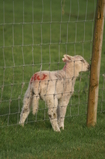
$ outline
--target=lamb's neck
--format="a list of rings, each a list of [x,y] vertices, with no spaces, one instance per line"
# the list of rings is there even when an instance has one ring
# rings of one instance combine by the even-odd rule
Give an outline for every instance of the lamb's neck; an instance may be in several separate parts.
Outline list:
[[[74,78],[76,81],[76,79],[79,75],[79,72],[76,71],[76,67],[74,71],[74,66],[72,65],[68,65],[70,64],[66,63],[63,68],[63,70],[70,78]]]

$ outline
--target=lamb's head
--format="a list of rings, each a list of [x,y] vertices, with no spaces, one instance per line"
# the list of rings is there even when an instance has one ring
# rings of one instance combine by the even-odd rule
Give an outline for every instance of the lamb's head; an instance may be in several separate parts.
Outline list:
[[[66,63],[66,64],[64,68],[64,69],[68,69],[69,70],[70,68],[70,71],[74,69],[75,73],[77,72],[77,74],[80,72],[84,72],[89,70],[90,69],[90,65],[89,64],[82,56],[78,55],[73,56],[65,55],[64,54],[64,58],[61,59]]]
[[[75,55],[77,56],[74,56],[75,65],[78,69],[79,72],[84,72],[90,70],[90,66],[88,62],[81,56],[79,55]]]

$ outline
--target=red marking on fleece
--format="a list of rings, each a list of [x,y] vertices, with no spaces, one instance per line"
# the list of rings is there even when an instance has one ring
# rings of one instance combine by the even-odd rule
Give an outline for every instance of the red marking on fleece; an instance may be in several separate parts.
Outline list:
[[[66,63],[65,66],[63,68],[64,72],[66,69]]]
[[[48,76],[44,74],[43,75],[41,79],[40,76],[37,76],[37,80],[43,80]]]
[[[43,80],[48,76],[44,74],[42,74],[40,78],[40,75],[34,74],[31,79],[30,82],[31,83],[36,80]]]

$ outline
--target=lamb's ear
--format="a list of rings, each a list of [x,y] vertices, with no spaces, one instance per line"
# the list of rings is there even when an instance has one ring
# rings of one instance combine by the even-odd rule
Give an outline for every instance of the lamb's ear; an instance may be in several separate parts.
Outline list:
[[[70,62],[72,59],[72,57],[68,55],[64,55],[64,58],[61,59],[65,62]]]

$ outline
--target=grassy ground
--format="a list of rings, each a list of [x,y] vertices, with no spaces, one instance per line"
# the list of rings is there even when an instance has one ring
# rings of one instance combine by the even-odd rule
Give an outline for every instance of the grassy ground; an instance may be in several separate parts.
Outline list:
[[[98,116],[98,122],[97,127],[88,129],[85,125],[85,117],[77,117],[66,119],[65,126],[65,130],[60,133],[54,133],[52,129],[49,123],[50,122],[42,122],[34,124],[27,124],[24,128],[18,127],[20,126],[5,128],[6,129],[1,129],[0,136],[1,141],[0,148],[1,152],[0,154],[0,158],[18,158],[22,159],[24,158],[29,159],[33,158],[37,159],[42,158],[46,159],[47,158],[51,159],[56,158],[63,158],[67,159],[71,158],[76,159],[74,158],[83,159],[85,158],[90,159],[88,158],[97,159],[95,158],[104,159],[105,155],[105,126],[103,121],[105,114],[101,115]]]
[[[105,159],[105,128],[104,124],[105,118],[105,80],[102,74],[105,73],[105,34],[103,44],[101,64],[99,98],[97,123],[96,127],[88,129],[86,126],[86,117],[88,96],[89,76],[89,72],[81,73],[79,78],[76,80],[75,91],[69,104],[65,121],[65,130],[58,133],[53,132],[48,118],[46,106],[43,101],[40,101],[38,114],[34,116],[30,113],[24,128],[20,127],[18,124],[20,112],[21,110],[23,97],[31,77],[34,72],[39,71],[42,63],[42,70],[56,70],[60,69],[65,65],[62,61],[62,56],[66,53],[70,55],[81,54],[90,63],[92,48],[92,37],[94,25],[95,6],[94,2],[89,0],[71,1],[68,0],[62,1],[62,11],[61,8],[61,0],[51,1],[46,0],[40,1],[32,1],[24,0],[24,4],[22,0],[6,1],[0,0],[0,77],[0,92],[1,96],[0,103],[0,159],[7,158],[12,159],[18,158],[23,159],[56,158],[76,158],[80,159],[85,158]]]

